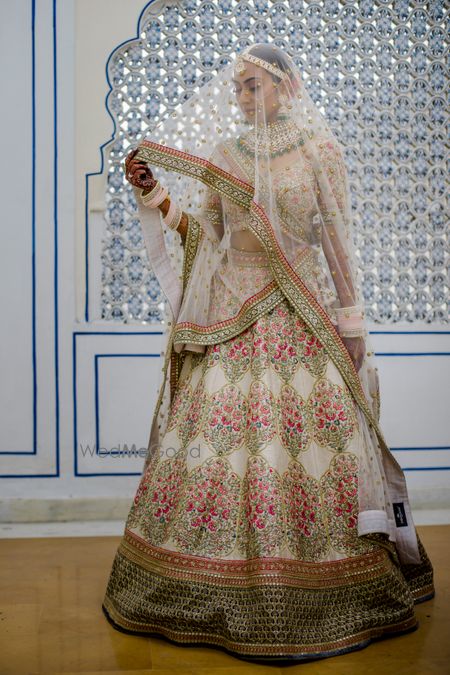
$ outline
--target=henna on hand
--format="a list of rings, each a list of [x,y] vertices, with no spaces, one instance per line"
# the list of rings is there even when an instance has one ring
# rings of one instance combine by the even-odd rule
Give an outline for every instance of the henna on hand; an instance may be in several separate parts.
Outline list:
[[[137,147],[127,155],[125,162],[125,178],[133,185],[144,190],[143,194],[150,192],[156,184],[156,181],[149,166],[144,162],[134,159],[138,151]],[[188,216],[183,211],[180,223],[177,229],[183,241],[187,235],[188,223]],[[162,211],[163,216],[167,215],[170,204],[170,198],[166,198],[158,207]]]
[[[150,190],[155,186],[156,181],[150,168],[145,162],[134,159],[134,158],[138,150],[137,147],[128,154],[125,160],[125,177],[131,184],[138,188]]]

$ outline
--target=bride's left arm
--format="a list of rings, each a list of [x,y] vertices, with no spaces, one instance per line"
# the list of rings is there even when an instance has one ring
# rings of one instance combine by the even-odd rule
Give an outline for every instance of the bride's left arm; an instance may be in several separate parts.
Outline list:
[[[340,148],[337,144],[324,142],[318,146],[321,158],[321,167],[326,173],[333,195],[335,206],[339,211],[342,228],[337,232],[336,225],[336,211],[330,211],[325,204],[320,187],[318,189],[318,207],[323,219],[322,236],[322,246],[334,284],[340,305],[336,310],[336,315],[338,323],[338,331],[352,356],[358,370],[364,356],[365,346],[363,338],[365,334],[364,315],[363,307],[357,298],[356,284],[350,263],[350,255],[347,246],[348,233],[344,235],[345,219],[348,212],[346,169]]]
[[[317,205],[323,221],[321,236],[322,246],[339,300],[338,318],[352,318],[352,322],[342,322],[342,333],[354,337],[358,332],[355,323],[356,314],[361,320],[364,315],[361,304],[357,301],[358,295],[350,262],[350,255],[347,241],[350,234],[345,231],[347,224],[345,220],[348,212],[346,171],[341,151],[337,144],[324,142],[318,144],[320,154],[322,171],[326,174],[332,193],[333,208],[338,210],[339,219],[335,210],[330,210],[330,199],[326,204],[319,184],[317,192]],[[358,325],[360,329],[359,334],[363,334],[362,320]],[[337,229],[338,221],[342,225]],[[352,331],[350,324],[354,326]]]

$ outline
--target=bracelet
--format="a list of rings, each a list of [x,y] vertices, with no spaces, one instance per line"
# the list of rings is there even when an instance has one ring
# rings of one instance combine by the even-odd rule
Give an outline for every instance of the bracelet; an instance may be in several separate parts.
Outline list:
[[[168,195],[168,187],[162,187],[158,182],[149,194],[142,197],[141,198],[144,205],[151,208],[156,208],[165,200]]]
[[[341,336],[346,337],[360,337],[365,334],[363,318],[364,314],[360,305],[356,305],[351,307],[346,307],[336,308],[336,316],[338,323],[338,329]]]
[[[176,230],[180,224],[182,216],[182,212],[181,208],[172,201],[170,201],[169,209],[167,213],[163,218],[163,222],[170,228],[168,229]]]
[[[145,188],[141,190],[141,199],[144,204],[147,205],[147,202],[153,198],[160,190],[160,184],[159,180],[157,180],[154,186],[149,193],[148,193],[144,195]]]

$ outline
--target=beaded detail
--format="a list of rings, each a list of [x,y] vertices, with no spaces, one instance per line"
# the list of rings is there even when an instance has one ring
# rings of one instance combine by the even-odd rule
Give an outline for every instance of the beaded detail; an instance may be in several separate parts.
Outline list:
[[[239,137],[236,142],[239,149],[247,155],[254,157],[255,153],[259,155],[264,155],[269,154],[272,159],[287,153],[305,144],[305,139],[299,127],[295,122],[284,116],[279,116],[275,122],[268,123],[264,128],[258,126],[258,132],[254,126],[243,136]]]
[[[289,79],[289,74],[279,68],[274,64],[268,62],[263,59],[252,54],[247,49],[237,57],[235,67],[236,73],[242,74],[245,70],[245,61],[250,62],[270,72],[278,77],[282,80]]]

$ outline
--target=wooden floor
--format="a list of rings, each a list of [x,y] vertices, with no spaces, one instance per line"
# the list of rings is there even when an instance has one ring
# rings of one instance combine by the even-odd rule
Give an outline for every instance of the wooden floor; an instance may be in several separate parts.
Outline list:
[[[308,675],[318,673],[337,675],[425,675],[450,674],[450,526],[429,526],[418,528],[435,568],[437,595],[435,599],[417,606],[420,627],[415,633],[375,643],[360,651],[320,661],[293,665],[268,665],[248,664],[218,649],[176,646],[163,639],[131,636],[119,632],[110,626],[103,614],[101,604],[115,551],[119,541],[118,537],[51,538],[41,539],[14,539],[0,540],[0,675],[71,673],[133,674],[148,673],[155,675],[245,675],[249,673],[274,674],[283,673]]]

